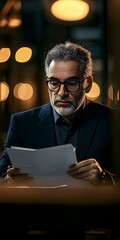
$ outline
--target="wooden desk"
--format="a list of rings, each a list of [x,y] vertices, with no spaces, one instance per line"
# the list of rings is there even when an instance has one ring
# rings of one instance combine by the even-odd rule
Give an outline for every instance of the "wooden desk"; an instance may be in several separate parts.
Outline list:
[[[38,231],[52,233],[50,232],[55,232],[59,235],[60,232],[66,231],[67,236],[71,237],[71,234],[77,234],[87,227],[114,229],[119,231],[120,225],[120,188],[102,187],[104,188],[99,187],[74,189],[70,188],[55,188],[57,189],[49,188],[36,188],[32,187],[28,188],[12,188],[0,187],[0,227],[3,231],[4,234],[9,232],[9,234],[13,239],[13,234],[15,231],[15,238],[21,233],[27,233],[31,231]]]

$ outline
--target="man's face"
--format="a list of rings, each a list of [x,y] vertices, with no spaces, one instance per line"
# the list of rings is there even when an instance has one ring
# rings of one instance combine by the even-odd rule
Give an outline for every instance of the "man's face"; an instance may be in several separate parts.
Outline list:
[[[85,91],[84,87],[85,81],[84,81],[82,82],[81,82],[78,90],[73,92],[69,92],[65,87],[66,86],[62,84],[57,92],[55,92],[49,91],[49,96],[51,104],[58,113],[62,116],[69,116],[75,112],[82,104],[84,100],[85,96]],[[74,61],[64,61],[60,60],[62,61],[52,61],[50,65],[47,73],[47,77],[50,79],[54,79],[60,81],[60,82],[64,82],[72,78],[74,79],[74,78],[79,80],[83,78],[80,73],[80,65],[78,62]]]

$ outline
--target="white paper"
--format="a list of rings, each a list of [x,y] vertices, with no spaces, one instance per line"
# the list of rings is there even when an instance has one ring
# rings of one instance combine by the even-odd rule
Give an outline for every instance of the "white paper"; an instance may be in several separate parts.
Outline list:
[[[6,149],[11,161],[13,166],[19,168],[22,173],[27,173],[36,180],[40,181],[41,186],[57,186],[61,185],[66,186],[74,186],[78,183],[80,186],[80,180],[77,180],[67,174],[68,169],[69,171],[69,166],[76,163],[77,161],[74,147],[70,144],[65,144],[67,145],[61,145],[48,148],[37,149],[32,149],[16,147],[12,146],[12,147]],[[83,181],[82,182],[85,184]]]

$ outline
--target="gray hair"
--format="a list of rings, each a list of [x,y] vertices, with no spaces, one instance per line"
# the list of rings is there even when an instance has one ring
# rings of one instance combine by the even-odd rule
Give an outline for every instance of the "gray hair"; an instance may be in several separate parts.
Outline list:
[[[51,50],[50,49],[46,55],[45,62],[45,70],[46,76],[48,71],[49,66],[52,61],[52,60],[57,61],[69,61],[71,60],[76,61],[80,63],[81,73],[84,76],[92,76],[93,72],[93,64],[91,56],[91,52],[84,48],[80,45],[75,43],[69,42],[71,41],[66,41],[63,45],[62,43],[55,45]]]

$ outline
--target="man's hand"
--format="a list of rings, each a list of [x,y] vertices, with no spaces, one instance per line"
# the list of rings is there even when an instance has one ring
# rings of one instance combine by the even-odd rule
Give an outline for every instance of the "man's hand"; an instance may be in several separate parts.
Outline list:
[[[4,179],[4,183],[8,184],[9,185],[25,185],[27,184],[32,180],[34,179],[31,177],[26,173],[21,173],[19,168],[16,168],[9,166],[8,165],[7,174]]]
[[[100,175],[102,171],[102,169],[99,164],[94,158],[89,158],[91,159],[87,159],[75,164],[70,166],[69,171],[67,173],[71,176],[75,178],[87,181],[89,181],[93,184],[95,184],[95,185],[99,183]]]

